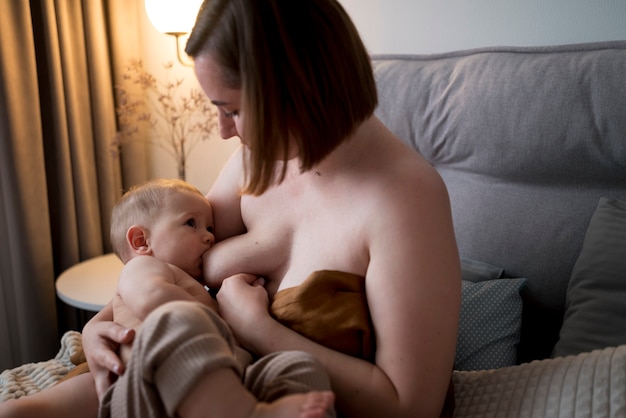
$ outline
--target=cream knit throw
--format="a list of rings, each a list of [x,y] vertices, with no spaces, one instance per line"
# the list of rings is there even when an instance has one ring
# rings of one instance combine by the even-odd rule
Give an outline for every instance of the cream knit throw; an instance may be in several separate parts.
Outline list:
[[[74,331],[68,331],[63,336],[61,340],[61,347],[54,359],[42,362],[25,364],[13,369],[4,370],[0,375],[0,402],[10,399],[17,398],[35,393],[56,383],[78,364],[84,362],[85,358],[82,350],[81,333]]]

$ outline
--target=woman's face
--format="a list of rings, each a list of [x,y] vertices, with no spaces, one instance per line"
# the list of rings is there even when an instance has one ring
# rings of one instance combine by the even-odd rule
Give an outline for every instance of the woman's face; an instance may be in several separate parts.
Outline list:
[[[210,100],[218,109],[218,122],[220,131],[220,135],[223,139],[227,139],[236,136],[240,138],[242,142],[247,145],[243,136],[243,116],[241,106],[241,90],[226,87],[222,79],[222,70],[214,59],[208,54],[203,54],[195,58],[195,73],[200,85],[207,96]]]

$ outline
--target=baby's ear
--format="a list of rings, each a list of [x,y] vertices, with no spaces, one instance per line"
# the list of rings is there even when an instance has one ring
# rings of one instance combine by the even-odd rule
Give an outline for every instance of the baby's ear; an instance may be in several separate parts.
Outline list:
[[[151,255],[151,250],[147,241],[146,232],[142,226],[132,225],[128,230],[126,236],[127,241],[132,252],[133,252],[139,255]]]

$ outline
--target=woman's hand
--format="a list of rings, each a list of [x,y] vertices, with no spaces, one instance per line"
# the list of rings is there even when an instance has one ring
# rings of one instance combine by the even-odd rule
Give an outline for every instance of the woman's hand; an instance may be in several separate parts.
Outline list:
[[[90,371],[95,381],[96,389],[99,399],[102,399],[106,391],[119,375],[123,374],[125,369],[123,364],[117,353],[120,345],[131,343],[135,335],[135,330],[125,328],[111,321],[102,319],[99,313],[83,327],[82,338],[83,350],[88,362]],[[110,306],[110,303],[105,309]]]
[[[264,287],[265,279],[249,274],[237,274],[224,280],[217,297],[220,313],[229,325],[239,342],[246,348],[254,351],[250,345],[251,338],[255,334],[254,329],[262,317],[269,317],[268,309],[269,301],[268,295]]]

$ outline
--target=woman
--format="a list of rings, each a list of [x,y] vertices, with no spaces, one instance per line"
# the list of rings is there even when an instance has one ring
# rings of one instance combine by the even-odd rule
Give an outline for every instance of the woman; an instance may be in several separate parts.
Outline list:
[[[243,145],[228,162],[208,196],[214,210],[217,243],[204,259],[208,285],[221,288],[217,296],[221,312],[244,347],[259,356],[282,350],[306,350],[325,366],[331,380],[340,417],[432,417],[441,415],[453,367],[460,301],[460,267],[446,188],[436,171],[419,155],[400,141],[373,114],[378,100],[370,60],[356,29],[343,9],[335,0],[204,0],[186,50],[195,60],[195,72],[204,91],[218,108],[221,137],[239,137]],[[325,276],[329,271],[355,283],[362,279],[372,325],[374,353],[357,357],[338,351],[289,328],[267,309],[288,291],[302,287],[316,272]],[[111,349],[132,339],[134,333],[112,324],[110,310],[104,309],[84,328],[84,347],[101,396],[109,383],[109,371],[121,373],[124,367]],[[251,273],[261,279],[250,284],[243,273]],[[253,255],[256,261],[252,266],[245,261]],[[320,328],[333,328],[334,323],[324,323]]]

